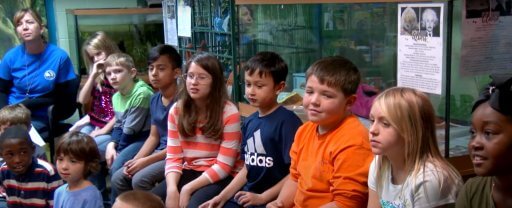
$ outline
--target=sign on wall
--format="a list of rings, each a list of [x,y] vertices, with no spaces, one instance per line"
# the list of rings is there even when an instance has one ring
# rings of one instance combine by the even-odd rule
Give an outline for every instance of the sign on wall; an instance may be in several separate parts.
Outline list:
[[[512,0],[465,0],[462,14],[462,39],[461,58],[460,73],[463,75],[480,75],[501,72],[510,72],[512,69],[512,55],[511,51],[512,45]]]
[[[442,31],[444,19],[444,4],[440,3],[425,3],[423,4],[398,4],[398,22],[397,55],[397,85],[400,86],[413,88],[427,93],[442,94],[443,60],[443,35]]]

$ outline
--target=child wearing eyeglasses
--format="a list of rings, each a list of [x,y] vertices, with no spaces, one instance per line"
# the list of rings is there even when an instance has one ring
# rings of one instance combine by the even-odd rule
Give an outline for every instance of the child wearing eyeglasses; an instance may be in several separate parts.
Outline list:
[[[456,205],[457,208],[468,208],[473,207],[477,208],[512,207],[512,192],[510,188],[512,187],[512,128],[512,74],[497,74],[491,75],[492,81],[483,92],[472,108],[472,119],[470,131],[471,135],[468,148],[473,165],[474,171],[477,176],[468,180],[459,194]]]
[[[198,53],[186,64],[185,89],[181,93],[179,99],[170,109],[168,120],[168,132],[166,166],[165,164],[166,188],[163,182],[152,191],[164,199],[167,207],[196,207],[217,195],[227,186],[243,165],[243,161],[239,159],[241,142],[240,121],[240,116],[236,106],[229,101],[226,88],[221,64],[215,57],[206,53]]]

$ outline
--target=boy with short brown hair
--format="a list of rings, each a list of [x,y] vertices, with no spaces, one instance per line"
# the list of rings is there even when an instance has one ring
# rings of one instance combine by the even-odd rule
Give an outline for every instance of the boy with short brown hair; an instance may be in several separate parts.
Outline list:
[[[133,190],[132,191],[128,191],[123,193],[116,198],[112,208],[164,208],[164,204],[159,197],[158,197],[150,192],[145,191]]]
[[[368,196],[367,177],[368,179],[369,166],[373,158],[368,137],[368,131],[350,111],[352,106],[356,99],[355,94],[360,81],[360,74],[356,66],[348,60],[339,56],[324,58],[314,63],[308,70],[306,76],[307,80],[303,104],[309,120],[298,129],[290,153],[292,160],[290,168],[290,177],[283,187],[277,199],[266,207],[366,207]]]
[[[4,128],[9,127],[7,126],[15,125],[19,124],[24,125],[29,129],[31,126],[31,113],[29,109],[27,108],[22,104],[14,104],[12,105],[8,105],[0,109],[0,132],[2,132]]]

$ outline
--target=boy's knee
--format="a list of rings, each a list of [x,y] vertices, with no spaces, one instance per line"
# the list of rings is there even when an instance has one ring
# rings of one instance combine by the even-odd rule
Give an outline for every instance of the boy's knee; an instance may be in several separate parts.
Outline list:
[[[112,186],[114,186],[118,187],[123,185],[124,183],[125,185],[125,176],[122,170],[119,170],[112,174],[111,178],[111,182]]]
[[[134,190],[141,190],[148,191],[154,188],[156,184],[153,183],[146,175],[140,174],[135,174],[132,179],[132,186]]]

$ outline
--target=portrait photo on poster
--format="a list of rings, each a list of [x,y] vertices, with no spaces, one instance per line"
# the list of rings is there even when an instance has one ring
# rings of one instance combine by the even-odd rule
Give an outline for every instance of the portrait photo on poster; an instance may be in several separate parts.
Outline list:
[[[415,7],[404,7],[402,8],[401,9],[401,15],[400,22],[401,26],[400,31],[400,35],[405,36],[409,36],[413,34],[413,31],[418,31],[419,29],[419,18],[418,16],[419,8]]]
[[[439,7],[421,7],[420,10],[421,11],[420,22],[421,27],[420,28],[420,34],[421,36],[432,37],[439,37],[440,35],[439,19],[440,9]]]

